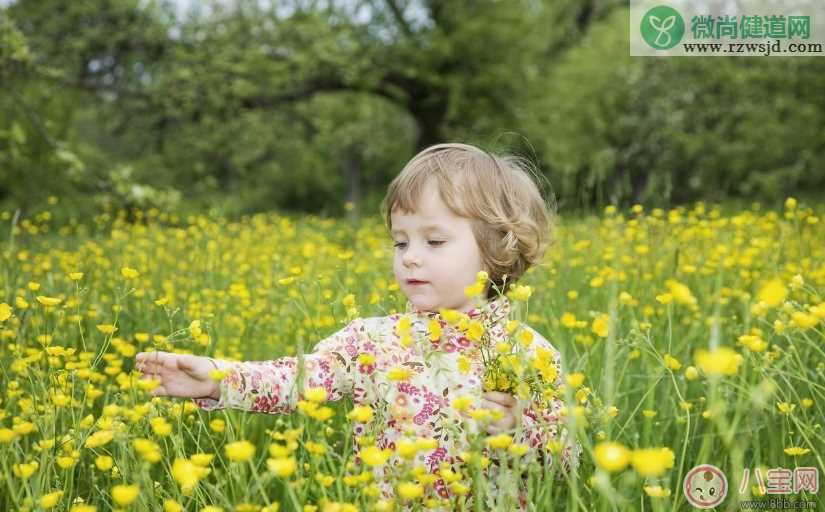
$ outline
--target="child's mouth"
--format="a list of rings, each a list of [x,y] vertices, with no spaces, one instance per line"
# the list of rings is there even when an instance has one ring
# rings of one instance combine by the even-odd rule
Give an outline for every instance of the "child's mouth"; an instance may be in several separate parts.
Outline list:
[[[408,286],[409,285],[419,285],[428,284],[428,282],[424,281],[409,279],[407,281]]]

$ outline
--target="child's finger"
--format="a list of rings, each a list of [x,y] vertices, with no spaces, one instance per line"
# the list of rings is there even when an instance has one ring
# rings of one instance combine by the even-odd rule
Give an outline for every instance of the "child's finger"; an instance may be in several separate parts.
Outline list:
[[[503,413],[510,413],[510,408],[506,406],[500,404],[496,402],[483,399],[481,403],[481,407],[486,409],[493,410],[497,410]]]
[[[510,394],[501,392],[493,391],[489,391],[484,394],[484,398],[491,401],[502,405],[506,407],[511,407],[516,404],[516,400],[514,396]]]

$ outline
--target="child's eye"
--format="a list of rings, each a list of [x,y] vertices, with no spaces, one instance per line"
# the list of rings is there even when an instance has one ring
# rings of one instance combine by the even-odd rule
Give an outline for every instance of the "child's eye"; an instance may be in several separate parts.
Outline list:
[[[407,245],[406,244],[405,242],[397,242],[392,245],[396,248],[400,248]]]
[[[446,241],[430,240],[429,243],[430,245],[437,246],[443,245],[445,242]]]

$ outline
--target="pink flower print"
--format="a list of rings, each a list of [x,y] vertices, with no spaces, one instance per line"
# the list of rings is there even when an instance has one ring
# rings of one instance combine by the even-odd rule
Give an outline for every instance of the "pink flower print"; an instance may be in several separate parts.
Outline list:
[[[430,467],[430,472],[435,472],[442,460],[444,460],[447,454],[447,450],[442,447],[437,447],[431,454],[427,459],[427,463]]]
[[[251,407],[251,411],[268,411],[274,408],[274,407],[278,402],[278,396],[267,397],[269,396],[258,396],[254,401]]]
[[[376,365],[374,363],[369,365],[360,364],[358,365],[358,369],[359,373],[367,375],[371,375],[375,370],[376,369]]]
[[[415,396],[421,394],[418,388],[406,382],[402,382],[398,384],[398,389],[400,392]]]
[[[414,423],[418,425],[423,425],[427,418],[432,417],[433,409],[432,405],[428,401],[424,406],[418,414],[414,418]]]
[[[448,490],[443,480],[439,478],[435,483],[434,481],[434,487],[438,495],[443,499],[448,499],[449,495]]]

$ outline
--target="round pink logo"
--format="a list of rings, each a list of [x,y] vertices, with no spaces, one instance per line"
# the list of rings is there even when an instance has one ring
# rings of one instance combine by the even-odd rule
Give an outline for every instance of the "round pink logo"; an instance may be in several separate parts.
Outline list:
[[[718,468],[712,465],[704,464],[695,467],[684,477],[683,488],[687,501],[697,508],[704,509],[714,508],[722,502],[726,496],[728,491],[728,483],[725,474]]]

